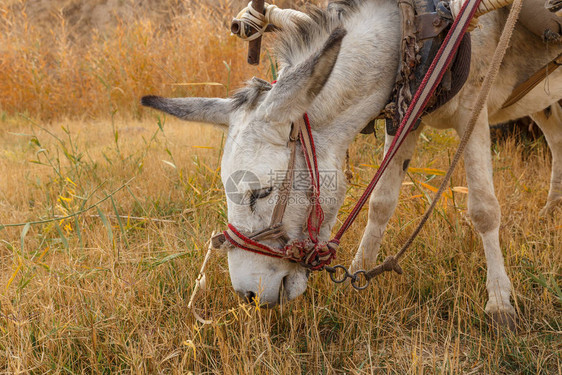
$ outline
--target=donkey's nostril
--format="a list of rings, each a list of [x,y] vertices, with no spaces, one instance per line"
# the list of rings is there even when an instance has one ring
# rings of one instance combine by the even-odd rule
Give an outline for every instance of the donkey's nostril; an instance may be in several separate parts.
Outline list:
[[[256,295],[255,293],[251,291],[247,291],[244,296],[246,301],[246,302],[250,304],[255,303]]]
[[[257,296],[255,292],[251,291],[236,291],[237,293],[245,302],[249,304],[253,304],[256,302]]]

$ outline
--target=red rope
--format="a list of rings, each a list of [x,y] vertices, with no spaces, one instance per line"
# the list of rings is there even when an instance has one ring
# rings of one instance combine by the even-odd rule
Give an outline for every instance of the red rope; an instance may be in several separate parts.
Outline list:
[[[300,138],[301,144],[311,179],[312,191],[311,203],[312,207],[307,220],[307,227],[310,238],[314,243],[318,243],[318,236],[324,217],[324,213],[320,203],[320,177],[315,147],[308,115],[305,113],[303,117],[306,126],[307,138],[310,143],[310,147],[306,145],[306,141],[301,130]],[[312,155],[312,159],[311,161],[307,150],[309,147]]]

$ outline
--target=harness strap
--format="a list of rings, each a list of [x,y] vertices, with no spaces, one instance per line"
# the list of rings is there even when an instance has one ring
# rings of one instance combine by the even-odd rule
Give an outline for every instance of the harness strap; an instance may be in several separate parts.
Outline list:
[[[218,248],[228,241],[232,246],[256,253],[298,262],[312,270],[319,270],[328,264],[335,258],[337,249],[340,241],[321,242],[317,239],[324,219],[324,214],[320,202],[320,177],[313,137],[308,117],[306,114],[292,124],[288,145],[290,149],[290,156],[289,163],[285,177],[280,186],[278,198],[272,214],[269,227],[259,232],[247,235],[242,234],[234,225],[229,224],[227,230],[212,238],[214,248]],[[301,144],[303,153],[311,179],[311,188],[309,195],[310,207],[307,222],[307,227],[309,239],[292,241],[283,247],[274,247],[266,245],[259,241],[266,240],[287,240],[285,231],[282,223],[293,185],[295,170],[296,144],[299,139]]]
[[[308,115],[305,113],[302,119],[304,123],[299,120],[301,127],[300,139],[311,180],[311,190],[309,198],[311,206],[307,222],[307,227],[310,238],[314,243],[318,242],[318,235],[324,218],[324,214],[320,202],[320,178],[314,142],[311,131]]]
[[[279,194],[270,222],[270,227],[274,227],[281,224],[282,222],[292,188],[294,176],[294,170],[296,149],[296,145],[301,129],[300,124],[292,124],[288,145],[290,149],[290,157],[287,171],[284,179],[279,189]]]
[[[258,242],[258,235],[253,235],[250,237],[248,237],[239,232],[232,224],[228,224],[228,229],[225,231],[223,233],[227,241],[231,243],[233,246],[252,252],[270,256],[277,257],[285,258],[286,254],[282,250],[271,247]]]
[[[503,105],[501,109],[506,108],[516,103],[527,94],[541,82],[545,79],[558,68],[562,65],[562,52],[553,60],[547,64],[535,73],[524,82],[518,85]]]

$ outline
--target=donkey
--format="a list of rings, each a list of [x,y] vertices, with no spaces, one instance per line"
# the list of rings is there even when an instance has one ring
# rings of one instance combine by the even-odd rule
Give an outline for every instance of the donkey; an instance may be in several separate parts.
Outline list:
[[[228,220],[242,232],[252,233],[265,228],[272,214],[275,199],[280,193],[279,184],[272,180],[272,171],[286,171],[290,154],[287,144],[293,123],[307,113],[310,120],[320,171],[336,171],[338,187],[320,186],[320,193],[325,219],[319,233],[320,240],[328,240],[345,194],[344,178],[341,169],[349,145],[368,122],[379,114],[389,99],[398,72],[401,35],[401,20],[395,0],[345,0],[332,2],[325,10],[313,8],[306,17],[299,17],[293,26],[279,31],[275,50],[282,68],[276,85],[254,78],[230,98],[164,98],[153,96],[144,97],[141,103],[186,120],[217,125],[227,132],[221,167],[221,177],[225,188],[237,184],[239,194],[227,194]],[[501,109],[502,104],[516,86],[560,53],[560,44],[547,47],[537,36],[518,25],[487,105],[480,117],[464,155],[469,190],[468,210],[475,228],[481,236],[488,267],[487,280],[488,301],[484,310],[500,324],[513,324],[515,311],[510,301],[511,283],[505,269],[499,241],[500,209],[493,187],[489,124],[517,118],[533,113],[549,126],[542,127],[552,150],[554,172],[547,208],[561,198],[562,131],[558,109],[548,118],[539,111],[562,98],[562,68],[549,76],[549,91],[540,85],[510,108]],[[423,125],[440,129],[453,128],[462,136],[472,107],[507,16],[507,10],[500,10],[480,17],[481,27],[472,34],[472,62],[468,80],[462,90],[444,106],[423,118],[422,125],[408,136],[370,198],[368,222],[351,268],[355,270],[371,267],[376,260],[384,230],[397,204],[400,187]],[[309,271],[296,263],[252,253],[236,248],[228,248],[228,260],[231,282],[236,292],[249,301],[259,298],[260,302],[270,306],[296,298],[306,290]],[[303,228],[309,209],[308,189],[292,189],[283,221],[284,230],[290,239],[305,239]],[[295,165],[296,170],[306,170],[305,158],[297,151]],[[283,239],[262,241],[269,246],[280,245]],[[394,137],[386,134],[385,153]]]

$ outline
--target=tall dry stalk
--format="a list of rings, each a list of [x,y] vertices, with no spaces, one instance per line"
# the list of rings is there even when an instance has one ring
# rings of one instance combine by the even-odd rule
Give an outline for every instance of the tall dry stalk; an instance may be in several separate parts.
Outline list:
[[[72,20],[77,16],[66,8],[60,9],[46,20],[28,16],[32,2],[0,5],[0,109],[9,115],[24,113],[35,118],[51,120],[62,116],[81,117],[100,117],[117,110],[122,115],[139,115],[138,98],[145,94],[152,93],[174,96],[225,96],[227,85],[240,86],[243,81],[254,75],[267,78],[267,66],[251,67],[245,63],[246,44],[229,34],[228,23],[234,12],[231,1],[209,2],[199,1],[169,7],[165,12],[138,11],[128,16],[116,14],[102,29],[88,28]]]

